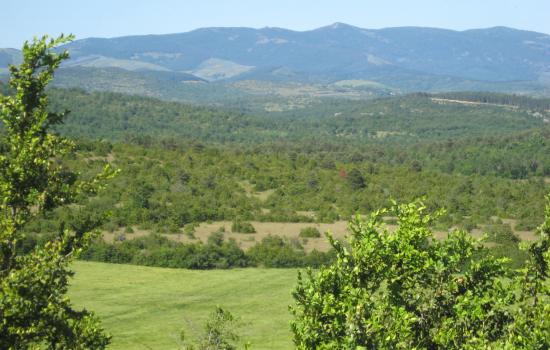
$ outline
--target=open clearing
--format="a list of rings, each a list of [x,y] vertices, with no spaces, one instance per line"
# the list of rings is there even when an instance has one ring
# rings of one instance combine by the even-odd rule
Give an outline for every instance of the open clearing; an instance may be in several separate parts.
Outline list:
[[[205,223],[201,224],[195,231],[195,236],[202,241],[205,242],[210,233],[215,231],[224,226],[226,231],[224,235],[227,239],[234,239],[238,242],[240,247],[246,250],[269,235],[275,235],[291,239],[298,239],[307,252],[315,249],[319,251],[328,251],[331,247],[323,233],[320,238],[308,238],[307,240],[299,239],[299,235],[301,230],[308,227],[315,227],[322,233],[329,231],[338,239],[342,239],[347,233],[348,221],[340,221],[330,224],[304,223],[265,222],[251,222],[257,232],[253,234],[234,233],[230,231],[232,223],[228,221],[216,222],[211,224]]]
[[[199,241],[206,243],[209,236],[214,232],[218,231],[223,228],[225,239],[234,239],[242,249],[247,250],[269,235],[274,235],[284,237],[291,240],[296,239],[304,248],[307,253],[313,250],[326,251],[330,250],[330,245],[324,234],[328,230],[336,239],[343,240],[349,234],[348,229],[349,222],[344,220],[331,223],[302,223],[280,222],[268,222],[250,221],[257,233],[246,234],[242,233],[231,232],[232,221],[220,221],[208,223],[201,223],[195,230],[193,239],[184,233],[174,234],[163,234],[163,236],[175,241],[186,243],[198,242]],[[534,231],[517,231],[515,228],[516,220],[508,219],[502,219],[504,223],[510,224],[517,236],[522,240],[531,241],[537,238]],[[309,227],[316,227],[321,233],[321,237],[303,239],[299,237],[300,230]],[[124,234],[125,238],[130,239],[152,234],[150,230],[141,230],[133,226],[134,233],[130,233]],[[114,233],[103,232],[103,236],[106,241],[112,242],[114,238],[123,234],[124,230],[120,230]],[[480,225],[480,228],[475,229],[471,232],[475,237],[480,238],[485,231],[485,225]],[[435,238],[440,239],[447,237],[448,231],[433,231]],[[386,227],[391,231],[395,230],[398,226],[386,223]]]
[[[329,231],[337,238],[342,239],[347,233],[348,221],[339,221],[330,224],[326,223],[321,224],[313,223],[262,222],[254,221],[250,222],[254,227],[257,232],[252,234],[235,233],[231,232],[232,221],[220,221],[209,223],[202,223],[195,229],[194,240],[184,233],[176,234],[165,234],[166,237],[172,240],[187,243],[200,241],[206,242],[209,235],[223,227],[225,231],[224,235],[225,239],[235,239],[239,246],[245,250],[251,247],[269,235],[275,235],[292,239],[298,239],[307,252],[315,249],[321,251],[326,251],[331,247],[323,233],[320,238],[310,238],[303,240],[299,238],[300,230],[307,227],[317,227],[321,233]],[[129,234],[125,234],[126,239],[130,239],[150,234],[151,231],[134,228],[134,233]],[[109,233],[105,232],[103,236],[106,241],[112,242],[115,237],[123,233],[123,229],[115,233]]]
[[[178,349],[179,332],[185,327],[185,334],[189,338],[199,331],[207,318],[217,305],[229,310],[246,324],[240,331],[243,339],[252,342],[252,349],[292,349],[292,339],[289,326],[291,315],[287,308],[292,302],[291,292],[296,284],[297,273],[295,269],[258,269],[254,268],[227,270],[197,271],[85,262],[74,263],[76,274],[70,289],[70,297],[77,306],[92,310],[101,317],[104,327],[114,336],[110,349]]]

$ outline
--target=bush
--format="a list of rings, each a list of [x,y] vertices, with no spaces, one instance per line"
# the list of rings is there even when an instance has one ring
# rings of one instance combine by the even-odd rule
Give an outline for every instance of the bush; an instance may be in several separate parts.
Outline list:
[[[321,237],[321,234],[319,230],[315,227],[307,227],[300,230],[299,237],[304,238],[317,238]]]
[[[348,176],[348,181],[350,185],[353,190],[360,190],[366,187],[365,179],[362,174],[358,169],[354,168],[348,173],[347,178]]]
[[[243,233],[247,234],[256,233],[256,231],[254,227],[251,223],[237,220],[232,223],[231,229],[233,233]]]
[[[533,217],[529,217],[525,218],[520,218],[515,227],[517,231],[530,231],[536,229],[541,224],[541,220],[539,218]]]
[[[184,234],[190,239],[195,239],[195,235],[196,227],[198,227],[198,224],[194,223],[189,223],[185,225],[184,224],[183,230]]]
[[[280,267],[298,267],[303,266],[303,259],[305,255],[305,252],[294,248],[291,243],[278,236],[269,235],[263,239],[248,251],[248,256],[253,260],[255,264],[271,268]]]
[[[118,228],[118,227],[119,226],[112,222],[109,222],[103,225],[103,229],[111,233],[115,232]]]
[[[181,231],[180,227],[176,224],[174,223],[170,223],[167,229],[169,231],[167,232],[173,234],[177,234],[181,233]]]
[[[194,342],[189,342],[183,329],[181,332],[179,337],[183,344],[183,349],[188,350],[213,350],[211,349],[235,350],[238,348],[238,344],[241,338],[237,332],[244,324],[241,323],[239,319],[233,316],[230,312],[218,307],[215,310],[211,315],[207,321],[202,332]],[[249,344],[247,341],[244,346],[246,350],[249,348]]]
[[[489,241],[499,244],[506,245],[516,245],[521,241],[514,233],[509,224],[495,224],[487,227],[489,237]]]
[[[461,225],[459,225],[461,229],[466,230],[464,231],[470,232],[477,228],[477,226],[476,222],[471,219],[464,219],[464,220]]]
[[[498,244],[495,246],[490,248],[486,253],[498,258],[508,258],[510,267],[515,268],[522,268],[529,256],[525,251],[521,250],[519,246],[520,240],[513,232],[509,224],[494,224],[487,227],[488,236],[488,240]]]
[[[196,269],[225,269],[235,267],[245,267],[250,266],[249,259],[243,251],[234,240],[224,241],[222,233],[213,233],[209,238],[207,244],[199,243],[183,243],[172,241],[161,235],[154,234],[111,244],[101,241],[95,243],[81,255],[81,259],[114,263],[126,263],[149,266]]]
[[[426,207],[421,203],[398,205],[375,212],[367,221],[357,217],[350,225],[351,237],[347,245],[330,239],[336,255],[335,262],[316,271],[308,270],[305,276],[299,273],[297,286],[293,294],[296,303],[291,309],[295,318],[291,325],[297,349],[539,349],[548,349],[550,344],[549,309],[550,294],[547,270],[550,263],[550,196],[548,196],[547,221],[539,230],[542,239],[531,244],[525,269],[514,271],[501,260],[489,254],[477,255],[486,252],[481,243],[464,231],[455,230],[444,240],[435,240],[430,226],[435,218],[424,213]],[[398,229],[390,233],[383,227],[381,215],[390,211],[398,216]],[[514,241],[505,227],[495,236],[506,241]],[[503,285],[505,278],[510,281]]]

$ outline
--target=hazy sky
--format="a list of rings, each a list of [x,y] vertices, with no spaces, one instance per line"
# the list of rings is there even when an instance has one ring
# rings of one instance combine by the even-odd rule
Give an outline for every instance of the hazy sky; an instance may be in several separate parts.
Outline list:
[[[0,47],[20,47],[24,40],[43,34],[73,33],[79,38],[92,37],[109,37],[138,34],[155,34],[183,32],[202,27],[219,26],[239,26],[256,27],[275,26],[298,30],[307,30],[337,22],[343,22],[365,28],[378,28],[396,26],[427,26],[461,30],[497,26],[504,26],[550,33],[550,0],[330,0],[117,0],[0,0]]]

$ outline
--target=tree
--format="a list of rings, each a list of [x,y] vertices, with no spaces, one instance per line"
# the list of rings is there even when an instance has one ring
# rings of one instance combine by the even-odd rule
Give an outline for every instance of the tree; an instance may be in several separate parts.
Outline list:
[[[237,333],[238,328],[242,325],[238,319],[233,316],[230,312],[220,307],[216,307],[214,312],[210,315],[209,319],[205,323],[203,332],[200,336],[196,344],[186,342],[185,333],[183,329],[180,335],[180,339],[184,342],[183,347],[184,350],[236,350],[238,341],[242,338]],[[249,349],[249,344],[248,342],[243,345],[245,349]]]
[[[358,169],[354,168],[348,174],[348,180],[352,189],[355,190],[360,190],[366,187],[365,180],[364,176],[362,174]]]
[[[351,236],[348,248],[328,235],[330,242],[336,251],[337,259],[331,266],[321,269],[316,273],[308,269],[305,277],[299,274],[297,288],[293,294],[296,303],[291,309],[295,317],[292,326],[295,345],[301,349],[547,349],[550,345],[550,295],[548,279],[550,220],[550,199],[549,195],[546,222],[540,229],[540,240],[529,247],[530,257],[524,270],[512,271],[503,259],[497,259],[486,253],[482,244],[463,231],[454,231],[444,240],[435,240],[429,226],[435,217],[424,213],[425,209],[421,203],[394,206],[389,210],[379,210],[366,221],[358,217],[350,223]],[[398,229],[390,233],[383,226],[381,217],[390,210],[398,217]]]
[[[72,215],[73,221],[61,223],[57,237],[25,254],[16,248],[24,236],[21,230],[36,217],[55,208],[72,203],[79,197],[96,193],[114,173],[108,166],[98,175],[87,181],[79,179],[78,175],[63,165],[62,158],[73,152],[73,142],[48,131],[51,127],[60,123],[67,113],[50,113],[45,88],[52,79],[55,70],[68,55],[67,51],[56,54],[54,47],[74,39],[63,35],[56,39],[50,39],[46,36],[23,45],[23,62],[19,67],[11,66],[9,84],[14,93],[9,96],[0,96],[0,116],[4,129],[1,139],[2,151],[0,155],[0,349],[103,349],[109,342],[109,336],[105,335],[97,318],[90,311],[73,309],[67,296],[68,281],[72,274],[69,268],[71,261],[87,246],[94,235],[93,231],[104,220],[102,215],[94,215],[76,210]]]

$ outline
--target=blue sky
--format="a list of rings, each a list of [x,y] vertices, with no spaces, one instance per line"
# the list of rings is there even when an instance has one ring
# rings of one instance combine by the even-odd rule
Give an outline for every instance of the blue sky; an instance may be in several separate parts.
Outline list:
[[[331,0],[143,0],[2,0],[0,4],[0,47],[20,47],[24,40],[43,34],[73,33],[79,38],[92,37],[111,37],[138,34],[155,34],[183,32],[202,27],[219,26],[239,26],[256,27],[275,26],[298,30],[307,30],[337,22],[343,22],[365,28],[377,28],[397,26],[427,26],[461,30],[502,25],[522,29],[550,33],[550,0]]]

